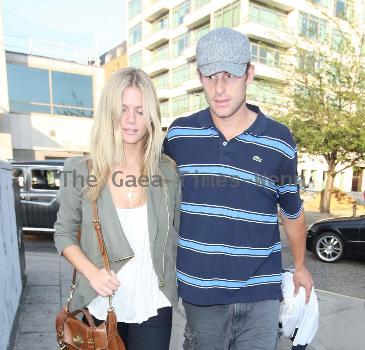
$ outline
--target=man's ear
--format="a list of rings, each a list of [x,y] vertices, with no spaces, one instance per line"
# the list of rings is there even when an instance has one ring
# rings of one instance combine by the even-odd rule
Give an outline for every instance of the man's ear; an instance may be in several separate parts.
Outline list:
[[[248,85],[253,81],[255,73],[255,66],[251,64],[250,65],[247,71],[246,76],[246,85]]]

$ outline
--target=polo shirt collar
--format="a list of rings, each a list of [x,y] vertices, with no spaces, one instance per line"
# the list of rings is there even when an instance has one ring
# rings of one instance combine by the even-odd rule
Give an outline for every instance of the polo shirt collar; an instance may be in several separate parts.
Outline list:
[[[246,104],[247,108],[256,113],[257,113],[257,117],[252,125],[248,129],[243,132],[247,134],[251,134],[259,136],[264,134],[266,126],[266,119],[267,117],[263,114],[258,106],[249,104]],[[197,117],[198,118],[198,122],[201,126],[206,128],[215,127],[210,112],[209,107],[204,110],[200,111]]]

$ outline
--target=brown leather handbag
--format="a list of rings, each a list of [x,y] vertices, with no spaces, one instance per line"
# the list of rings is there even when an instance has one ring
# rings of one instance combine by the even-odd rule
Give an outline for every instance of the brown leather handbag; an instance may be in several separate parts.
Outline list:
[[[58,314],[56,318],[56,330],[59,349],[64,350],[82,350],[86,349],[99,350],[127,350],[117,331],[117,320],[112,303],[112,296],[109,296],[109,307],[106,321],[96,327],[92,317],[87,308],[83,308],[72,312],[69,311],[70,302],[76,286],[76,268],[74,270],[70,296],[66,305]],[[93,218],[92,222],[97,238],[105,269],[110,273],[110,266],[104,241],[99,219],[96,201],[92,201]],[[84,314],[87,324],[75,317],[79,314]]]

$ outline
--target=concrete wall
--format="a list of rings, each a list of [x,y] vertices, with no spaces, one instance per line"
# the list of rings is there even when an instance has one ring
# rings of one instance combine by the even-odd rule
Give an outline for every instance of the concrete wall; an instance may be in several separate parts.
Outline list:
[[[0,287],[0,350],[6,350],[8,345],[10,334],[11,336],[12,327],[17,311],[22,290],[21,271],[20,266],[18,237],[17,233],[15,212],[14,205],[14,195],[12,183],[12,172],[11,167],[8,163],[0,161]]]

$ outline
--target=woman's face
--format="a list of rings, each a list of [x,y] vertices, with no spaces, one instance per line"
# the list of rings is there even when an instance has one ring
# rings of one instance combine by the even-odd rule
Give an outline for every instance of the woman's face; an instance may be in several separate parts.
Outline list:
[[[125,89],[122,95],[122,107],[121,126],[123,142],[126,144],[142,144],[143,139],[147,132],[147,129],[144,116],[143,115],[144,111],[143,106],[143,99],[142,95],[140,91],[137,87],[132,86]]]

